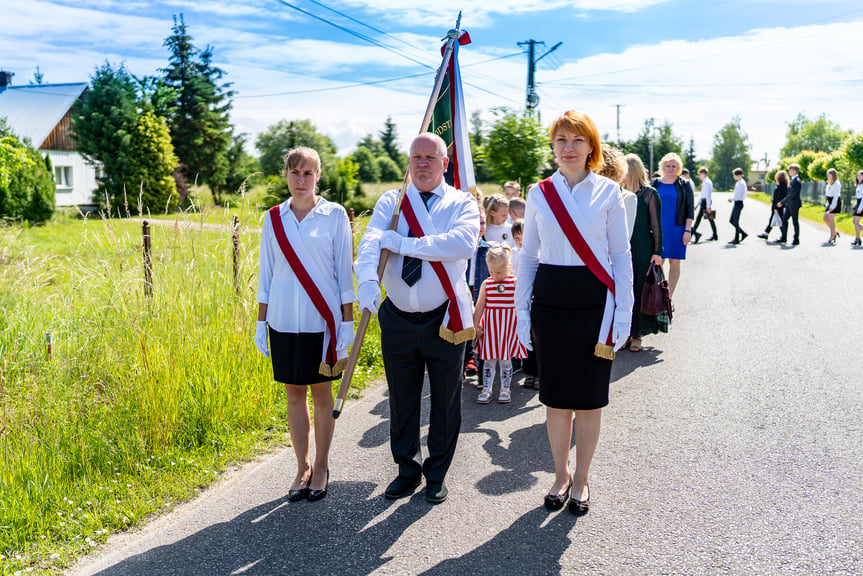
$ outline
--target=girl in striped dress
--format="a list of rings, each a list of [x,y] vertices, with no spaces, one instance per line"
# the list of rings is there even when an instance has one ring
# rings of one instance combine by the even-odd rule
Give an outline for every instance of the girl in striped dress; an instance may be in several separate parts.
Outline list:
[[[511,402],[512,358],[523,358],[527,356],[527,352],[516,336],[516,314],[514,300],[516,278],[510,274],[511,251],[509,247],[498,245],[488,249],[486,260],[491,275],[482,283],[474,314],[474,323],[477,333],[477,351],[484,362],[482,378],[483,387],[477,399],[478,403],[486,404],[491,401],[493,383],[498,362],[501,370],[501,387],[498,399],[499,404]]]

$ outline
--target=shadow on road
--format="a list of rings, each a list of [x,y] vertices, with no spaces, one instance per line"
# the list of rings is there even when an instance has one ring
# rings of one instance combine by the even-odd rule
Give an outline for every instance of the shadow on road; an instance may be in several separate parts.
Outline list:
[[[550,513],[543,508],[537,508],[523,515],[507,528],[497,534],[490,540],[468,553],[456,558],[448,559],[421,573],[423,575],[446,576],[461,574],[495,573],[500,574],[560,574],[562,567],[559,560],[570,545],[569,533],[577,521],[576,517],[566,511]],[[543,523],[549,518],[549,514],[554,515],[543,527]]]
[[[644,345],[641,351],[634,353],[624,349],[616,353],[614,364],[613,362],[610,382],[613,383],[625,377],[639,368],[665,362],[661,356],[663,351],[648,345]]]
[[[424,498],[421,492],[407,501],[392,502],[378,496],[369,498],[377,485],[365,482],[333,482],[333,491],[339,498],[328,498],[316,503],[305,501],[290,504],[285,496],[254,508],[226,522],[216,524],[172,544],[158,547],[127,559],[97,574],[104,576],[138,574],[147,576],[189,574],[225,575],[234,574],[256,575],[287,574],[368,574],[391,560],[385,554],[409,527],[433,508],[429,505],[412,501]]]

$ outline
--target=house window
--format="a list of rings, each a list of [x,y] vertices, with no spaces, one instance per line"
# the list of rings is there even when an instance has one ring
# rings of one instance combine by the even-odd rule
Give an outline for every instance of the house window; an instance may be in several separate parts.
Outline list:
[[[56,188],[72,188],[73,184],[73,169],[69,166],[54,166],[54,177]]]

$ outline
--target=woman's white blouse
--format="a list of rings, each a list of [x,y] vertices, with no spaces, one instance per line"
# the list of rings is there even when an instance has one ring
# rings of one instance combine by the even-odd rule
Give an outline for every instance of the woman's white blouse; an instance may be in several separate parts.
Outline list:
[[[631,314],[633,299],[632,279],[633,275],[631,260],[628,227],[622,196],[618,185],[610,179],[591,173],[572,190],[558,170],[552,177],[552,182],[561,194],[570,193],[584,216],[584,221],[589,222],[588,230],[579,230],[583,236],[591,235],[598,249],[607,253],[616,287],[616,307],[619,312]],[[553,265],[576,266],[584,265],[548,208],[543,194],[539,190],[538,185],[533,185],[528,196],[524,220],[523,237],[516,291],[516,307],[520,310],[529,309],[536,271],[540,263]]]
[[[863,199],[863,183],[860,184],[856,186],[856,196],[854,196],[858,199]]]
[[[289,265],[275,237],[269,211],[264,216],[261,238],[259,281],[257,302],[267,304],[267,323],[276,331],[294,333],[312,333],[325,331],[325,323]],[[323,273],[334,278],[341,298],[339,306],[356,301],[352,269],[352,235],[348,218],[343,206],[320,198],[315,207],[299,222],[290,207],[291,198],[280,205],[280,215],[283,226],[297,228],[307,251]]]
[[[839,200],[841,196],[841,184],[838,180],[831,184],[828,183],[826,187],[825,192],[826,197],[832,199],[829,204],[829,209],[832,210],[836,208],[838,204]]]

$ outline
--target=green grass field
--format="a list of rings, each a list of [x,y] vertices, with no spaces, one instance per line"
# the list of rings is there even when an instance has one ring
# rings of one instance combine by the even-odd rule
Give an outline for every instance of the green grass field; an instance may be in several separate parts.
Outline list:
[[[197,491],[215,480],[226,467],[286,443],[285,390],[273,381],[269,361],[258,354],[253,343],[259,233],[258,213],[250,208],[241,216],[239,295],[234,284],[231,236],[227,229],[200,226],[200,213],[171,216],[172,223],[152,227],[153,297],[144,296],[141,222],[58,216],[44,226],[30,228],[10,226],[0,228],[0,452],[0,573],[56,573],[117,531],[124,530],[195,495]],[[381,375],[378,322],[373,318],[354,380],[354,392]],[[214,224],[230,220],[228,212],[213,210],[205,220]],[[53,335],[53,353],[47,352],[46,333]]]

